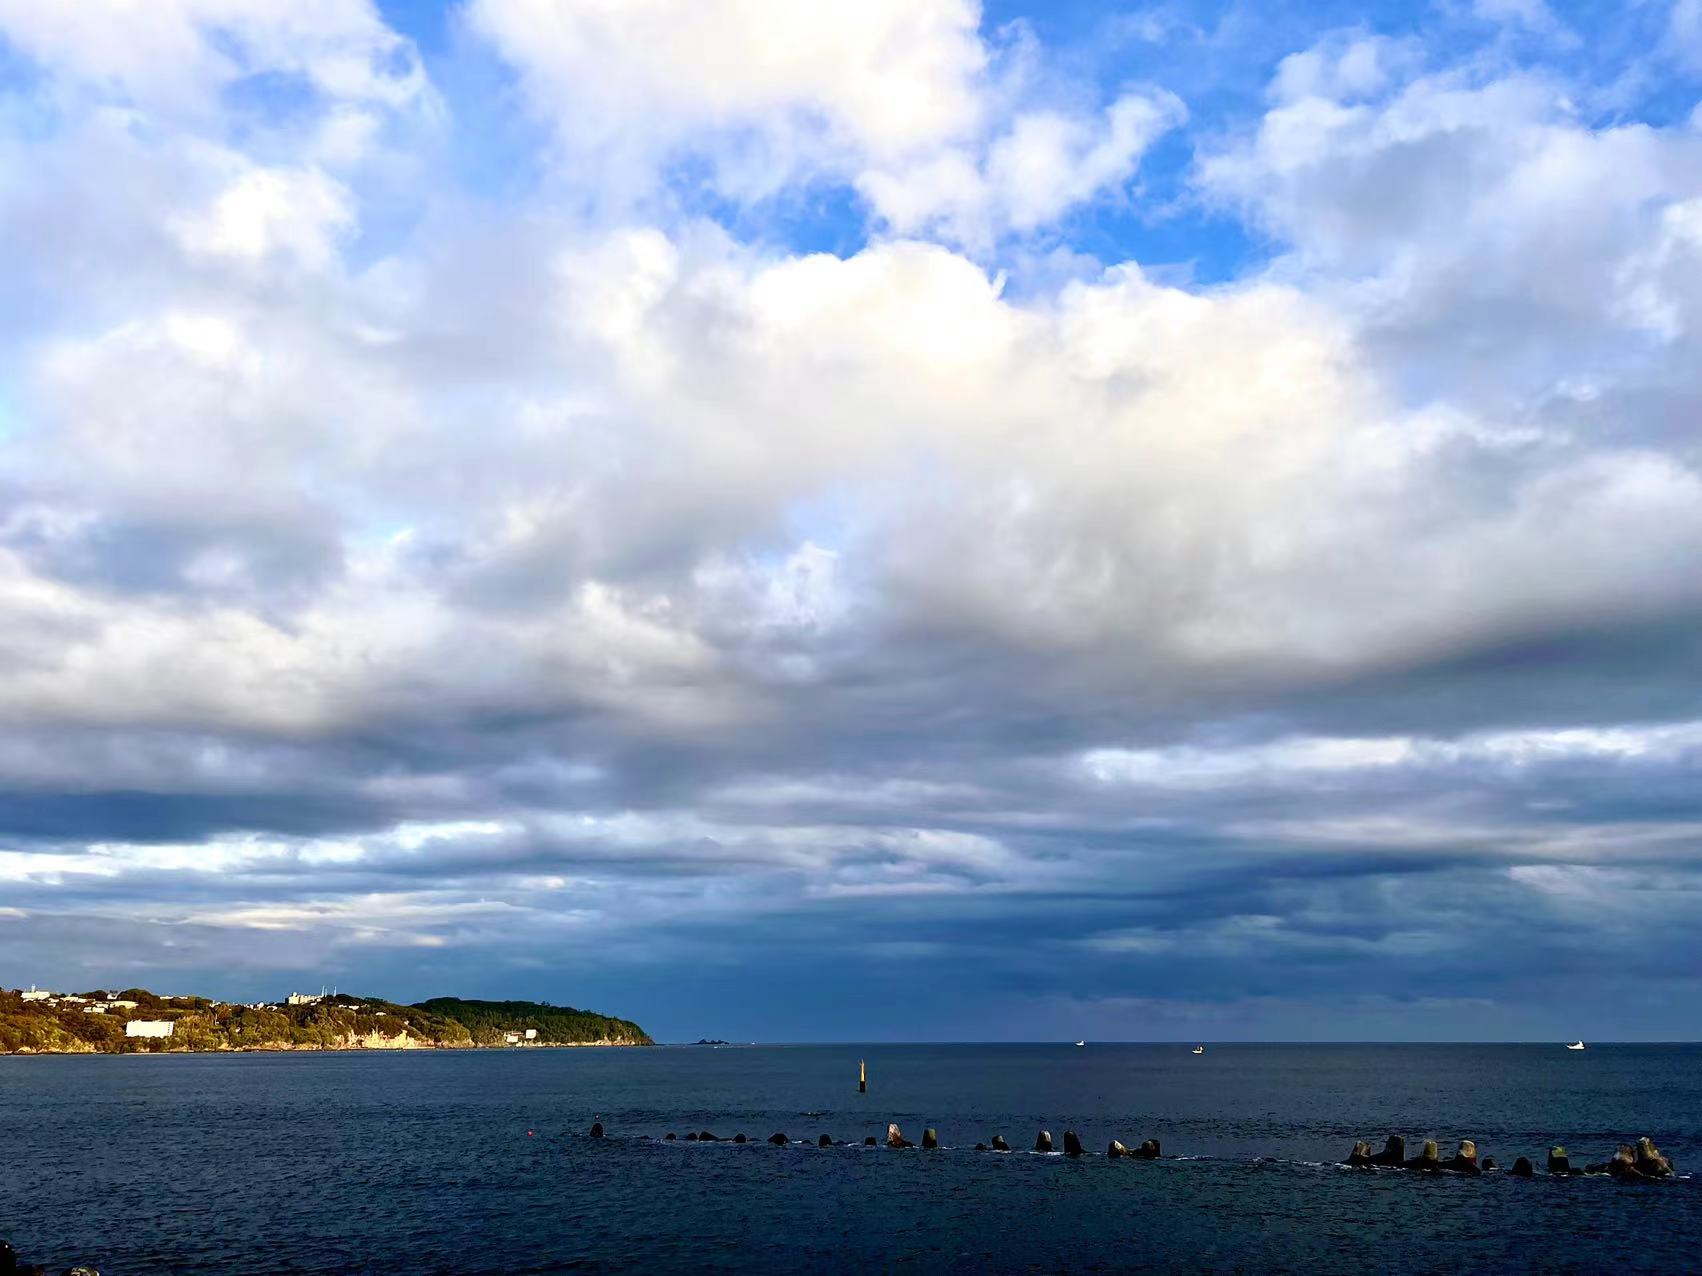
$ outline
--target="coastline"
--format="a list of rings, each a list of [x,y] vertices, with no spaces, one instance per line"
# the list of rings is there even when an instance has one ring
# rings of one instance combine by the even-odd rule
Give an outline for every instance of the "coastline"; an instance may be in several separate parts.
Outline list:
[[[62,992],[34,987],[0,991],[0,1054],[98,1054],[223,1053],[491,1048],[524,1049],[551,1046],[611,1046],[651,1044],[651,1037],[630,1020],[542,1002],[490,1001],[443,996],[412,1005],[343,993],[293,994],[277,1002],[238,1003],[190,995],[158,995],[143,988]]]
[[[0,1052],[0,1058],[83,1057],[147,1057],[165,1055],[219,1055],[329,1053],[407,1053],[423,1051],[482,1051],[507,1053],[545,1049],[617,1048],[640,1049],[653,1047],[653,1043],[621,1041],[563,1042],[534,1042],[521,1045],[498,1045],[468,1042],[436,1042],[411,1040],[377,1045],[362,1042],[344,1045],[298,1044],[284,1043],[237,1047],[138,1049],[119,1050],[87,1049],[23,1049]]]

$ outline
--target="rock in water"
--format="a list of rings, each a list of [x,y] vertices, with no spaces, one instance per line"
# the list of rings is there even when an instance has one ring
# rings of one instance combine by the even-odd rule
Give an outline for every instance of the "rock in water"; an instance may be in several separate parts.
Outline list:
[[[997,1151],[1010,1151],[1010,1147],[1002,1135],[994,1135],[991,1141],[991,1149]]]
[[[1639,1139],[1636,1148],[1635,1164],[1638,1171],[1646,1177],[1668,1177],[1674,1172],[1670,1159],[1660,1152],[1646,1135]]]
[[[1108,1144],[1107,1153],[1108,1159],[1116,1159],[1124,1157],[1128,1155],[1128,1150],[1121,1142],[1114,1139]]]
[[[698,1138],[699,1142],[708,1141],[719,1141],[717,1137],[710,1132],[704,1131],[699,1131]]]
[[[1482,1169],[1478,1162],[1476,1144],[1471,1140],[1462,1140],[1454,1157],[1444,1164],[1443,1168],[1451,1172],[1473,1175],[1481,1174]]]
[[[1351,1152],[1344,1164],[1354,1167],[1369,1167],[1375,1164],[1369,1143],[1363,1140],[1356,1141]]]
[[[1406,1168],[1429,1172],[1439,1171],[1442,1167],[1437,1140],[1432,1139],[1424,1141],[1420,1155],[1406,1162]]]
[[[986,1144],[978,1142],[973,1149],[977,1152],[984,1152],[988,1150]]]
[[[777,1146],[785,1146],[789,1141],[786,1135],[780,1131],[770,1135],[767,1141],[772,1145]]]
[[[1063,1146],[1064,1156],[1077,1157],[1083,1155],[1083,1148],[1078,1135],[1074,1130],[1065,1130],[1063,1137]]]
[[[938,1148],[938,1144],[937,1131],[933,1128],[927,1128],[924,1130],[921,1147],[925,1150],[934,1150]]]
[[[1637,1167],[1636,1150],[1628,1145],[1621,1145],[1612,1159],[1601,1166],[1589,1166],[1589,1172],[1604,1170],[1615,1178],[1624,1181],[1643,1181],[1645,1177]]]
[[[595,1122],[591,1127],[589,1133],[589,1138],[600,1139],[605,1137],[604,1128],[600,1122]]]
[[[873,1136],[866,1136],[863,1142],[863,1146],[877,1146],[877,1139]]]
[[[831,1147],[833,1142],[831,1136],[824,1133],[818,1137],[818,1147]]]
[[[1548,1155],[1546,1165],[1547,1172],[1551,1174],[1568,1174],[1572,1172],[1567,1151],[1564,1146],[1557,1145],[1552,1147]]]
[[[1534,1177],[1534,1168],[1528,1157],[1520,1156],[1508,1172],[1510,1176],[1525,1178]]]
[[[1386,1167],[1400,1167],[1405,1165],[1405,1144],[1404,1137],[1397,1135],[1389,1135],[1386,1141],[1384,1150],[1371,1158],[1371,1164]]]
[[[1143,1141],[1132,1155],[1135,1159],[1152,1160],[1160,1159],[1161,1153],[1159,1141],[1155,1139],[1148,1139]]]
[[[736,1133],[732,1141],[737,1144],[743,1144],[747,1142],[747,1139],[746,1135],[742,1133]]]
[[[677,1137],[675,1132],[670,1132],[665,1135],[665,1141],[675,1141]]]
[[[1034,1151],[1038,1152],[1049,1153],[1053,1151],[1053,1144],[1052,1137],[1049,1131],[1041,1130],[1037,1136],[1034,1146]]]
[[[1481,1169],[1485,1172],[1493,1171],[1498,1169],[1498,1164],[1492,1156],[1485,1156],[1481,1162]]]
[[[899,1125],[895,1123],[889,1123],[886,1141],[888,1148],[901,1148],[906,1146]]]
[[[694,1132],[688,1132],[684,1141],[698,1141],[698,1135]]]

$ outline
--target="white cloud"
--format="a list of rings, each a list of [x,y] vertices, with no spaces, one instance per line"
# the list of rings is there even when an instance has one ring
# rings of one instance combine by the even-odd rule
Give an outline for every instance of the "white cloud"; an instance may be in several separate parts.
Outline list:
[[[1406,770],[1415,773],[1450,769],[1491,767],[1506,773],[1581,762],[1595,765],[1623,763],[1661,770],[1702,760],[1702,721],[1640,726],[1570,728],[1476,733],[1452,740],[1404,736],[1366,737],[1290,737],[1250,747],[1181,746],[1157,749],[1100,749],[1086,753],[1080,763],[1089,777],[1101,784],[1167,787],[1292,783],[1310,780],[1351,780],[1360,773]]]
[[[782,181],[833,167],[849,156],[897,157],[972,134],[984,107],[977,86],[988,59],[977,34],[979,8],[969,0],[876,0],[844,10],[830,23],[812,8],[774,0],[728,0],[714,4],[683,4],[665,0],[607,3],[602,0],[474,0],[468,19],[519,71],[531,105],[551,121],[574,156],[601,163],[599,179],[643,184],[671,152],[719,146],[723,179],[746,194],[768,194]]]
[[[350,229],[355,221],[348,192],[318,170],[253,169],[236,176],[205,210],[178,219],[172,227],[185,251],[192,256],[224,257],[257,266],[274,259],[303,270],[324,270],[336,260],[336,239]]]
[[[961,149],[945,151],[894,171],[873,169],[860,174],[856,182],[881,218],[898,233],[932,232],[985,251],[1002,233],[1034,231],[1104,191],[1115,191],[1133,177],[1143,154],[1158,137],[1183,122],[1187,109],[1176,96],[1163,91],[1126,93],[1105,110],[1102,120],[1053,110],[1022,111],[989,143],[981,160]]]
[[[1157,89],[1125,93],[1099,115],[1070,106],[1023,102],[1020,66],[1002,74],[979,32],[980,7],[969,0],[877,0],[837,14],[831,23],[811,8],[774,0],[725,0],[715,5],[656,0],[613,5],[594,0],[475,0],[470,20],[518,70],[527,99],[554,129],[568,156],[570,183],[595,205],[618,212],[655,193],[670,162],[691,158],[709,165],[718,191],[737,200],[762,200],[791,183],[853,182],[880,221],[902,235],[925,229],[985,251],[997,236],[1032,231],[1079,204],[1129,181],[1149,144],[1186,116],[1179,98]]]
[[[386,26],[369,0],[295,0],[288,4],[255,3],[251,0],[84,0],[68,4],[0,0],[0,35],[66,83],[113,95],[146,111],[210,116],[219,108],[218,93],[240,79],[261,72],[294,72],[331,97],[399,106],[417,98],[425,89],[423,74],[409,44]]]

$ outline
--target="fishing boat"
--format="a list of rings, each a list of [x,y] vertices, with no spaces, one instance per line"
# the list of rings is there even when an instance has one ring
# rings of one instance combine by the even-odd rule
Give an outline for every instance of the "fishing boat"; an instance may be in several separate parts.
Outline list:
[[[1203,1045],[1197,1045],[1192,1052],[1195,1055],[1202,1055],[1205,1053],[1205,1049]]]
[[[1580,1051],[1587,1049],[1581,1039],[1566,1046],[1567,1050]]]
[[[1074,1043],[1076,1047],[1085,1047],[1085,1040],[1079,1040]]]

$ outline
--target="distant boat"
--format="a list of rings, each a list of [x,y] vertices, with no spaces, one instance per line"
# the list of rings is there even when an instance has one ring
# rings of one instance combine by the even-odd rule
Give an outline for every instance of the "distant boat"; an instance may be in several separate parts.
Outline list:
[[[1587,1048],[1581,1039],[1574,1043],[1567,1045],[1566,1048],[1573,1051],[1581,1051]]]
[[[1074,1043],[1076,1047],[1085,1047],[1085,1040],[1079,1040]]]
[[[1197,1045],[1192,1052],[1195,1055],[1203,1055],[1205,1052],[1203,1045]]]

